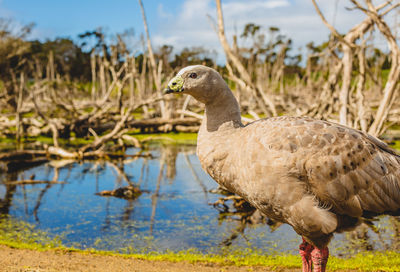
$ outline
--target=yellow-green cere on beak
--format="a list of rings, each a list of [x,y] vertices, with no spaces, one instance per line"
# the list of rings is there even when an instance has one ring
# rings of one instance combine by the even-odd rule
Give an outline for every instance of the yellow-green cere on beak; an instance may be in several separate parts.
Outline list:
[[[179,76],[174,77],[168,84],[166,89],[164,91],[165,94],[172,93],[178,93],[183,91],[184,90],[183,87],[184,81],[182,77],[178,75]]]

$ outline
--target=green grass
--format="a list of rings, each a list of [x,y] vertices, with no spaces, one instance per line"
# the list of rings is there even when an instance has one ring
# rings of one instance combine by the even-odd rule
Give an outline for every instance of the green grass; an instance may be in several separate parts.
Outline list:
[[[143,141],[149,143],[161,143],[183,145],[195,145],[197,140],[197,133],[161,133],[141,134],[136,131],[132,131],[128,133],[128,134],[136,138],[140,141]],[[85,138],[76,138],[74,137],[68,140],[60,138],[58,139],[61,146],[79,147],[89,143],[93,142],[93,137]],[[38,136],[36,137],[28,137],[21,139],[21,143],[28,143],[39,142],[43,144],[53,145],[53,138],[46,136]],[[0,137],[0,150],[2,145],[6,145],[15,144],[15,138],[5,137]]]
[[[394,141],[394,145],[391,145],[391,148],[398,149],[396,150],[400,151],[400,140],[396,141]]]
[[[155,252],[129,254],[125,254],[112,251],[104,251],[93,249],[80,250],[76,248],[63,246],[59,237],[51,238],[48,233],[35,229],[34,226],[28,223],[8,217],[3,217],[0,221],[0,244],[19,249],[25,249],[41,251],[46,251],[51,250],[69,252],[75,252],[83,254],[92,254],[110,256],[118,256],[128,258],[135,258],[147,260],[155,260],[177,262],[183,261],[193,263],[202,262],[222,265],[243,266],[264,266],[274,270],[278,268],[301,268],[301,261],[299,255],[282,254],[270,255],[266,255],[259,251],[246,248],[241,249],[231,252],[216,254],[203,254],[195,250],[188,250],[176,252],[169,251],[161,253]],[[375,252],[371,253],[358,254],[351,258],[346,259],[335,257],[329,257],[328,269],[331,271],[340,270],[375,271],[400,271],[400,253],[392,252]]]
[[[130,135],[136,138],[140,141],[157,142],[175,144],[188,144],[192,145],[196,144],[197,138],[197,133],[162,133],[146,134],[142,134],[133,132]]]
[[[17,248],[36,249],[40,250],[53,248],[57,248],[62,246],[61,241],[58,237],[52,238],[45,232],[37,230],[33,225],[20,220],[13,219],[8,216],[1,216],[0,221],[0,243],[8,246]]]
[[[81,146],[85,144],[91,143],[93,141],[93,137],[88,138],[90,139],[80,138],[74,138],[71,140],[59,138],[58,140],[61,145],[64,146],[77,146],[75,147]],[[53,138],[51,137],[45,136],[29,137],[31,136],[20,139],[22,143],[28,143],[39,142],[43,144],[53,145]],[[15,138],[5,137],[0,137],[0,144],[15,144],[16,139]]]

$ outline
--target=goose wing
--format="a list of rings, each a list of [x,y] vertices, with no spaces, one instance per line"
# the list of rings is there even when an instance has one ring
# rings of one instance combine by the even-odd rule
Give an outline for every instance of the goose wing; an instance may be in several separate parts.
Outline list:
[[[267,148],[278,150],[297,161],[295,174],[300,172],[309,192],[314,195],[321,203],[321,205],[331,206],[335,213],[358,217],[365,211],[374,213],[393,212],[400,210],[400,156],[378,139],[360,131],[329,122],[299,117],[279,117],[265,120],[265,125],[269,128],[266,132]]]

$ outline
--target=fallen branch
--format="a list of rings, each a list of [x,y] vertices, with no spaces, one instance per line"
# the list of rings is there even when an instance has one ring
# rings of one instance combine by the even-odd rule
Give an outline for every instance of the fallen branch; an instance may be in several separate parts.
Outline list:
[[[136,186],[129,185],[129,186],[118,188],[114,190],[105,190],[98,193],[96,193],[96,195],[103,196],[112,196],[120,198],[129,199],[134,199],[141,195],[142,193],[139,188],[135,187]]]
[[[42,150],[23,150],[19,151],[14,151],[1,154],[0,155],[0,161],[4,161],[21,160],[31,160],[38,157],[42,157],[46,155],[47,154],[46,151]]]
[[[35,184],[64,184],[67,182],[57,181],[39,180],[18,180],[16,181],[9,181],[5,182],[5,184],[14,185],[18,185]]]

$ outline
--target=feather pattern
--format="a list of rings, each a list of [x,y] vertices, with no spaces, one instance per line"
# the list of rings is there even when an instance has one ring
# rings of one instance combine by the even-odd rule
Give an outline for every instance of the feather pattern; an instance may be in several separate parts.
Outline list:
[[[260,120],[243,127],[226,136],[224,132],[209,134],[204,129],[200,132],[198,154],[203,166],[216,181],[237,194],[244,196],[247,200],[269,216],[290,224],[301,234],[306,236],[317,245],[321,238],[323,242],[330,240],[326,236],[341,228],[338,217],[361,217],[365,212],[374,213],[395,212],[400,209],[400,157],[387,146],[371,136],[359,131],[336,124],[304,117],[276,117]],[[214,142],[214,153],[203,153],[202,146]],[[202,137],[206,137],[203,144]]]

